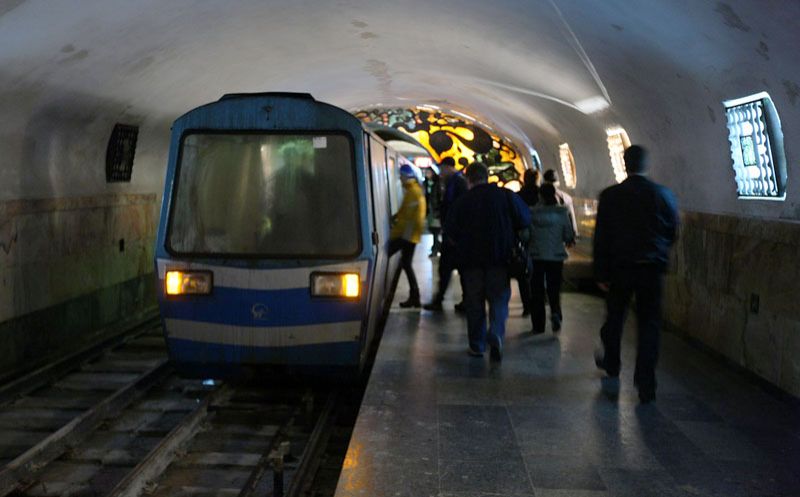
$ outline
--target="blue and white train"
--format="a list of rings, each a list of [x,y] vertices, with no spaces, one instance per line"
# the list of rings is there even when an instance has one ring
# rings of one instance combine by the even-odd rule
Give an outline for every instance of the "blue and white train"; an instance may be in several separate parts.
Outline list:
[[[227,94],[218,101],[195,109],[174,121],[156,251],[156,267],[160,285],[159,302],[170,358],[184,376],[211,378],[249,375],[266,366],[315,375],[342,372],[356,374],[362,370],[391,295],[399,260],[387,255],[391,215],[399,208],[402,193],[398,170],[403,159],[350,113],[301,93]]]

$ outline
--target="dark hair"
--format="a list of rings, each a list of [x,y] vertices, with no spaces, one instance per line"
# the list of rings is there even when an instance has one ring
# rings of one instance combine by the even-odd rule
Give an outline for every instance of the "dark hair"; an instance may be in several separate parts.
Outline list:
[[[647,170],[647,162],[648,152],[644,147],[637,145],[633,145],[624,150],[624,160],[626,171],[630,174],[635,174],[643,172]]]
[[[465,174],[468,181],[473,184],[477,184],[484,183],[488,181],[488,168],[483,164],[479,162],[474,162],[468,166],[467,166]]]
[[[540,187],[540,195],[543,200],[545,205],[554,205],[558,204],[556,197],[556,191],[555,186],[551,183],[546,183]]]
[[[545,182],[552,183],[558,182],[559,180],[558,175],[555,170],[551,169],[548,169],[544,174],[544,178]]]
[[[440,163],[441,166],[448,166],[455,167],[456,163],[454,158],[450,156],[443,158]]]
[[[535,186],[538,181],[540,174],[539,170],[526,169],[523,176],[523,183],[526,185]]]

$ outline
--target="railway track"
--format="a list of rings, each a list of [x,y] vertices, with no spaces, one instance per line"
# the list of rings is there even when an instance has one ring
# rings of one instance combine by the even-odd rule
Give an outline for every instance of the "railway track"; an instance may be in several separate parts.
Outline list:
[[[299,497],[317,468],[340,395],[332,390],[298,390],[297,386],[262,388],[180,379],[170,369],[158,323],[147,323],[126,339],[58,363],[46,371],[37,371],[0,389],[0,496],[218,496],[281,495]]]

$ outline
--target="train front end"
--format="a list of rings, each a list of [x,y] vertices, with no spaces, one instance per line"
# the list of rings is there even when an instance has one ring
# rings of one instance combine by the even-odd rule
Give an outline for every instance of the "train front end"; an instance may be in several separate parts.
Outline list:
[[[363,362],[368,295],[372,266],[362,220],[368,217],[358,200],[366,193],[365,179],[357,166],[363,160],[360,123],[343,111],[305,96],[232,96],[189,112],[175,122],[156,251],[156,268],[160,284],[159,301],[170,356],[177,369],[185,376],[211,378],[251,376],[264,368],[274,368],[318,375],[330,372],[356,372]]]

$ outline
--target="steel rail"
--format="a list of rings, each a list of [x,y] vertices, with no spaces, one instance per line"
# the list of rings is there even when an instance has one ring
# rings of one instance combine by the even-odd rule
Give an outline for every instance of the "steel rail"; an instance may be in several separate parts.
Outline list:
[[[298,497],[311,486],[309,478],[318,469],[321,455],[325,446],[325,442],[329,437],[332,425],[335,420],[335,412],[339,402],[340,393],[337,391],[329,393],[327,401],[320,414],[313,430],[304,448],[299,465],[294,473],[285,497]]]
[[[80,415],[10,462],[0,472],[0,497],[5,497],[13,492],[30,486],[34,477],[51,462],[59,457],[70,448],[81,442],[97,428],[104,420],[121,412],[124,408],[166,377],[173,371],[167,360],[166,358],[140,376],[136,380],[121,388],[101,401],[92,408]]]
[[[128,342],[148,332],[156,326],[160,326],[160,319],[157,313],[150,313],[141,320],[133,324],[125,326],[123,330],[106,339],[85,348],[61,359],[34,370],[20,377],[0,386],[0,404],[9,402],[15,398],[26,394],[58,379],[89,361],[101,356],[108,350]]]
[[[112,497],[137,497],[142,494],[149,485],[153,481],[172,463],[181,447],[195,436],[209,412],[209,407],[213,404],[225,401],[233,392],[228,386],[222,385],[208,396],[175,427],[143,458],[135,468],[124,477],[111,491],[107,496]]]
[[[278,429],[256,465],[253,469],[247,481],[241,491],[239,492],[238,497],[253,497],[260,483],[265,475],[272,461],[271,457],[278,448],[283,439],[289,435],[289,431],[299,413],[300,408],[296,408],[284,424]]]

